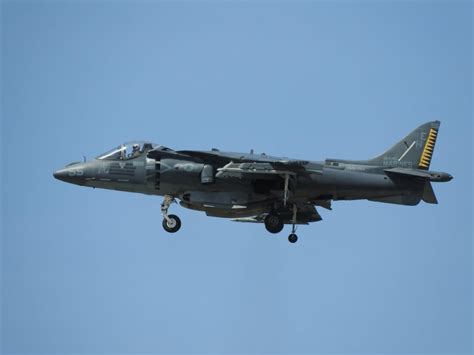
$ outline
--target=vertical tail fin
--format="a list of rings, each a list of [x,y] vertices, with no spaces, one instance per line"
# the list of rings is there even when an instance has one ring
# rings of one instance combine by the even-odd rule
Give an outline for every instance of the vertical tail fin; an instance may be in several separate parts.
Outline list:
[[[437,136],[440,124],[440,121],[432,121],[424,124],[415,129],[404,138],[389,149],[387,151],[376,157],[367,161],[368,164],[373,165],[396,167],[415,168],[428,170],[429,168],[436,141]]]
[[[436,128],[431,127],[422,152],[419,162],[419,168],[428,170],[427,169],[429,168],[436,141],[437,136],[439,127],[439,123],[438,122],[438,127]]]

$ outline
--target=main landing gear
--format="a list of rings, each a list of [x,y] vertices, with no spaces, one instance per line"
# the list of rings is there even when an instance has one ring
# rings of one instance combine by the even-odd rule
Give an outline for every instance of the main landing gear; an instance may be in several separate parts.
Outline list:
[[[265,218],[264,223],[266,228],[268,232],[275,234],[281,232],[284,226],[284,222],[282,218],[279,214],[273,212],[268,214]],[[295,203],[293,206],[293,215],[291,220],[292,224],[292,231],[288,238],[290,243],[296,243],[298,239],[297,235],[295,234],[296,228],[297,207]]]
[[[264,221],[267,231],[274,234],[281,232],[284,226],[283,220],[282,220],[281,216],[275,213],[271,213],[266,216]]]
[[[163,201],[161,205],[161,212],[163,216],[163,220],[162,225],[165,230],[166,231],[170,233],[174,233],[178,231],[180,229],[181,225],[181,221],[179,217],[175,215],[171,214],[168,214],[168,210],[171,204],[171,203],[176,202],[175,201],[174,197],[169,195],[165,195]]]

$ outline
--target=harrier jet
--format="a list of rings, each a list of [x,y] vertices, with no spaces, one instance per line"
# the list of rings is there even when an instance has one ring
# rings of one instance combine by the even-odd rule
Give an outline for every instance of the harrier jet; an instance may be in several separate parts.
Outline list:
[[[292,226],[288,241],[294,244],[298,238],[295,232],[295,226],[323,220],[315,206],[331,209],[332,200],[365,200],[404,205],[416,205],[422,200],[427,203],[436,204],[437,200],[430,182],[446,182],[452,179],[451,174],[429,170],[440,124],[438,120],[421,125],[385,152],[369,160],[327,159],[321,162],[277,157],[264,154],[225,152],[215,149],[208,151],[174,150],[161,145],[145,142],[136,142],[123,144],[99,156],[92,161],[71,163],[54,173],[54,177],[63,181],[83,186],[163,196],[161,211],[163,218],[163,228],[170,233],[177,232],[181,226],[180,217],[168,213],[170,205],[177,200],[182,207],[205,212],[208,216],[229,218],[241,222],[262,223],[270,233],[280,233],[286,223]]]

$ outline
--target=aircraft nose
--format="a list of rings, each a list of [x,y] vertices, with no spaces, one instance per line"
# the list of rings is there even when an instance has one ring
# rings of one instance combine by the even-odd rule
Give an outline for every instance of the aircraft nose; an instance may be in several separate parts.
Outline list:
[[[63,181],[67,181],[68,174],[67,169],[59,169],[53,173],[53,177],[59,180]]]
[[[66,169],[62,169],[56,170],[53,174],[53,175],[56,179],[67,182],[72,182],[74,176],[73,175],[72,170],[65,168]]]
[[[75,167],[65,167],[67,168],[60,169],[56,171],[53,173],[53,177],[59,180],[70,183],[76,184],[83,185],[85,180],[84,177],[84,171]]]

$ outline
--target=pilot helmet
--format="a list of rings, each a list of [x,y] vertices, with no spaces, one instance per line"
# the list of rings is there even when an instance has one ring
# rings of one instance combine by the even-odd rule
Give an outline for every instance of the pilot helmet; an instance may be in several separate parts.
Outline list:
[[[139,144],[135,143],[134,145],[133,143],[133,150],[138,150],[139,148]]]

